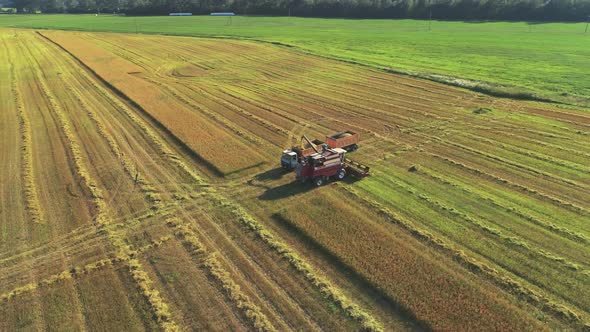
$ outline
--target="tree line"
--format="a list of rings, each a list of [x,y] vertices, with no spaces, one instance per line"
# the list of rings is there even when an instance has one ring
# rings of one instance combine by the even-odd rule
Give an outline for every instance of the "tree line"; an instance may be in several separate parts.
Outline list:
[[[208,14],[214,11],[233,11],[240,15],[288,15],[308,17],[388,18],[405,18],[461,20],[527,20],[550,21],[584,21],[589,19],[590,11],[590,0],[4,0],[4,7],[15,7],[18,13],[28,13],[40,11],[46,13],[123,13],[129,15],[163,15],[173,12],[190,12],[194,14]]]

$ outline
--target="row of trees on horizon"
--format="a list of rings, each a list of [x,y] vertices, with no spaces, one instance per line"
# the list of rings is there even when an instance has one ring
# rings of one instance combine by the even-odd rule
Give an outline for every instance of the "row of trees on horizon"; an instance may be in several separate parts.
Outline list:
[[[18,13],[33,13],[39,11],[46,13],[122,13],[130,15],[165,15],[171,12],[190,12],[194,14],[208,14],[214,11],[233,11],[240,15],[288,15],[308,17],[390,18],[424,18],[458,20],[527,20],[550,21],[584,21],[590,18],[590,0],[0,0],[4,6],[16,8]]]

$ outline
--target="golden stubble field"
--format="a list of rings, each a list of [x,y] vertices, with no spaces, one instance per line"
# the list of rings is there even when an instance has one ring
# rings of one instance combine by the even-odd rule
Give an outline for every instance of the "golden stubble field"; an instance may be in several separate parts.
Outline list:
[[[0,330],[387,330],[528,330],[588,328],[590,305],[590,112],[574,107],[499,99],[451,87],[320,58],[272,45],[243,41],[97,33],[0,30],[0,123],[2,172],[0,178]],[[365,180],[334,183],[318,189],[293,182],[295,176],[277,169],[280,152],[304,134],[316,138],[342,129],[362,132],[361,149],[349,156],[371,166],[374,174]]]

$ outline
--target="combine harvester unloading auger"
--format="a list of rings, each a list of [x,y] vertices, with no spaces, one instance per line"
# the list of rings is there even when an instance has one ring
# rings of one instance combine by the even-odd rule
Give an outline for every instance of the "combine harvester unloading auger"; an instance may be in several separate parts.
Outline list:
[[[346,152],[357,150],[360,134],[348,131],[326,137],[326,143],[318,140],[310,141],[305,135],[300,139],[306,141],[310,147],[296,146],[289,150],[284,150],[281,159],[281,166],[288,170],[295,170],[298,180],[304,182],[308,180],[312,180],[316,186],[321,186],[330,179],[342,180],[349,174],[358,178],[363,178],[369,175],[369,167],[365,165],[350,160],[346,158]],[[321,152],[317,149],[320,148]]]

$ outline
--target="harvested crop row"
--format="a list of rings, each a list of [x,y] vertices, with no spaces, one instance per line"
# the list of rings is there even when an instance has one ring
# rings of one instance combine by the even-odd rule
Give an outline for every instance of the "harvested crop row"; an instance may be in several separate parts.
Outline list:
[[[79,39],[73,40],[56,33],[43,33],[49,38],[72,53],[120,91],[136,103],[140,104],[145,111],[156,120],[173,135],[177,137],[199,156],[211,164],[218,172],[222,174],[238,171],[262,163],[262,159],[254,154],[244,154],[243,151],[250,150],[255,151],[255,148],[215,125],[212,121],[188,109],[174,100],[173,96],[160,90],[156,86],[127,72],[141,72],[142,69],[95,46]],[[113,68],[125,68],[126,72],[114,71]],[[107,65],[101,58],[109,59],[109,64]]]
[[[229,274],[221,265],[218,259],[214,254],[210,254],[198,238],[187,225],[182,223],[178,220],[168,219],[167,224],[175,230],[175,234],[185,245],[191,254],[206,255],[204,265],[212,276],[220,283],[222,288],[226,291],[228,296],[239,310],[241,310],[246,318],[257,331],[272,331],[276,330],[264,314],[257,305],[253,303],[249,297],[241,291],[239,285],[237,285]]]
[[[210,276],[202,266],[196,264],[183,245],[173,234],[173,240],[151,252],[140,260],[145,270],[153,281],[153,285],[166,299],[175,322],[184,329],[199,330],[217,329],[222,330],[241,331],[245,330],[250,326],[247,322],[219,288],[215,279]],[[162,231],[170,233],[170,229],[161,223]]]
[[[420,174],[426,175],[438,182],[457,188],[466,193],[476,196],[479,200],[484,201],[502,210],[504,210],[514,214],[526,220],[564,237],[577,242],[589,244],[590,242],[590,238],[589,238],[582,234],[557,225],[551,222],[532,215],[525,211],[521,211],[522,207],[511,204],[512,202],[506,201],[499,197],[494,195],[489,195],[483,191],[474,188],[468,184],[460,182],[448,177],[444,177],[436,171],[421,165],[419,171]]]
[[[487,206],[477,207],[478,202],[476,200],[472,201],[461,194],[456,195],[451,190],[446,190],[445,186],[441,187],[440,191],[448,194],[443,198],[435,198],[444,196],[438,195],[439,186],[434,186],[429,180],[426,185],[419,181],[403,181],[391,173],[386,175],[382,173],[383,181],[392,187],[397,187],[403,192],[411,194],[415,200],[424,202],[434,210],[438,210],[438,214],[451,216],[451,218],[458,221],[464,227],[472,226],[488,234],[488,238],[493,238],[493,241],[503,242],[505,246],[512,247],[515,251],[522,250],[532,256],[537,254],[539,260],[547,259],[555,263],[562,264],[570,270],[580,270],[580,266],[572,262],[565,258],[557,256],[545,249],[540,248],[532,242],[527,242],[527,237],[533,240],[542,246],[549,239],[543,240],[544,234],[529,234],[524,231],[520,233],[515,230],[515,227],[505,226],[501,221],[503,218],[497,214],[497,210],[491,213],[489,217],[483,213]],[[450,206],[449,203],[460,199],[464,200],[469,208],[462,208],[458,209]],[[464,211],[470,210],[470,214]]]
[[[64,134],[58,129],[59,123],[52,112],[43,92],[43,87],[37,81],[36,67],[28,45],[23,40],[24,33],[13,33],[6,49],[9,54],[5,60],[11,64],[13,76],[17,81],[7,80],[14,88],[12,97],[19,98],[19,105],[13,109],[21,114],[21,129],[23,124],[27,127],[25,136],[26,146],[20,151],[30,153],[30,165],[36,167],[26,167],[35,178],[37,201],[43,213],[45,224],[24,226],[28,220],[24,215],[18,218],[23,221],[19,243],[11,245],[16,255],[3,260],[1,270],[0,292],[8,292],[15,287],[28,283],[35,285],[48,280],[49,275],[70,266],[72,258],[77,260],[74,264],[85,264],[85,255],[94,256],[92,260],[101,259],[95,247],[101,247],[101,242],[91,238],[74,248],[60,245],[59,241],[52,242],[58,250],[36,251],[37,246],[59,238],[57,234],[64,231],[75,230],[77,225],[86,223],[85,202],[71,200],[67,206],[61,205],[65,197],[72,199],[65,190],[69,180],[76,177],[75,172],[68,165],[72,160],[67,157],[69,151]],[[0,306],[3,313],[6,307],[15,307],[13,317],[3,316],[3,323],[1,329],[28,328],[43,330],[50,327],[59,329],[67,325],[55,323],[50,314],[61,315],[75,326],[83,328],[83,319],[76,308],[76,292],[71,282],[67,282],[59,291],[49,292],[47,286],[41,291],[35,291],[27,295],[11,299],[10,303],[4,300]],[[46,307],[49,299],[57,300],[67,298],[73,303],[71,315],[55,302],[49,311]],[[51,190],[57,188],[62,191],[51,198],[51,203],[59,206],[56,208],[47,204],[47,196],[52,196]],[[80,192],[72,187],[68,187],[70,195],[76,195]],[[29,309],[18,308],[20,303],[29,302]],[[10,182],[0,181],[0,187],[9,186]],[[56,161],[60,164],[45,164],[45,160]],[[8,258],[7,252],[3,251],[3,258]],[[10,318],[24,317],[15,321]],[[4,217],[5,211],[0,211],[0,215]],[[68,208],[74,211],[64,213]],[[12,205],[11,209],[16,209],[17,205]],[[9,110],[3,108],[2,113]],[[6,226],[3,222],[2,229]]]
[[[398,211],[407,218],[411,218],[439,236],[450,239],[470,254],[484,257],[505,272],[525,281],[534,288],[540,288],[543,292],[578,311],[585,311],[588,305],[586,299],[577,295],[586,292],[587,277],[583,271],[586,267],[578,257],[573,264],[571,258],[565,259],[556,257],[548,247],[552,247],[539,242],[536,249],[528,245],[524,246],[521,244],[526,237],[515,236],[508,230],[497,233],[492,229],[482,228],[473,223],[473,219],[466,223],[462,217],[469,204],[460,208],[454,199],[452,205],[443,204],[431,197],[444,197],[451,200],[455,197],[450,190],[428,182],[422,183],[419,176],[404,177],[400,173],[389,171],[389,173],[380,173],[379,177],[362,183],[361,187],[375,199]],[[529,258],[537,254],[536,260]],[[560,284],[555,284],[555,280],[561,280]],[[464,195],[456,195],[463,200]],[[506,217],[500,220],[513,220]],[[389,188],[386,192],[383,188]],[[556,250],[561,250],[558,246]]]
[[[38,281],[24,285],[19,286],[11,290],[0,294],[0,303],[11,303],[19,298],[26,297],[29,293],[41,292],[58,287],[62,284],[72,280],[74,281],[82,279],[89,275],[95,274],[98,271],[117,266],[122,261],[117,258],[107,258],[80,266],[73,266],[59,273],[54,274]],[[170,238],[162,238],[136,250],[138,255],[140,255],[156,247],[160,246]]]
[[[177,325],[171,320],[171,316],[168,310],[168,306],[163,300],[157,290],[153,289],[152,282],[145,272],[136,258],[133,258],[136,253],[124,243],[117,233],[105,227],[110,223],[106,203],[103,197],[102,191],[98,185],[90,176],[80,151],[81,151],[79,144],[72,131],[70,122],[59,104],[56,100],[44,79],[38,64],[35,69],[37,79],[40,83],[42,90],[49,101],[61,124],[61,128],[68,140],[68,144],[79,176],[84,180],[84,182],[92,196],[96,211],[95,221],[105,232],[111,243],[115,249],[115,255],[116,259],[126,261],[133,279],[150,305],[162,328],[167,331],[173,331],[178,329]]]
[[[402,227],[409,232],[412,236],[425,243],[435,248],[459,263],[467,269],[487,280],[491,281],[506,291],[513,294],[518,297],[524,299],[529,303],[560,320],[580,326],[584,326],[584,321],[582,317],[571,309],[550,299],[543,294],[524,285],[519,281],[505,275],[490,265],[465,254],[463,250],[458,249],[446,240],[440,238],[427,231],[413,220],[407,219],[381,203],[369,198],[364,194],[354,189],[342,187],[346,192],[362,202],[362,204],[372,208],[387,220]]]
[[[184,246],[171,246],[154,254],[152,265],[156,274],[162,281],[161,285],[169,295],[177,310],[183,312],[184,322],[200,320],[194,327],[215,326],[226,329],[225,325],[232,321],[234,315],[252,329],[254,325],[260,325],[258,312],[263,313],[277,330],[291,330],[293,326],[304,328],[312,326],[303,318],[322,319],[314,305],[299,308],[300,302],[315,298],[306,293],[302,298],[296,296],[294,303],[289,296],[297,293],[297,287],[293,288],[292,284],[300,285],[301,281],[293,276],[292,271],[282,268],[275,258],[268,260],[266,255],[262,255],[262,260],[252,260],[260,257],[252,256],[252,252],[269,252],[263,243],[258,243],[252,248],[247,249],[235,244],[249,239],[235,222],[227,220],[231,226],[236,225],[236,232],[229,234],[220,230],[216,220],[210,220],[208,208],[206,214],[200,212],[204,206],[208,206],[206,197],[199,197],[196,202],[186,202],[185,207],[172,216],[170,225]],[[217,298],[224,300],[234,314],[230,313],[232,319],[219,322],[208,319],[212,314],[202,316],[208,312],[216,312],[212,315],[222,315],[216,308]],[[204,266],[205,262],[216,264],[209,259],[212,255],[224,268],[213,271]],[[167,276],[176,275],[174,271],[179,271],[181,275],[190,273],[190,279],[180,275],[175,282],[167,282]],[[312,315],[301,318],[303,309]],[[326,326],[334,326],[331,319],[326,319]],[[276,276],[281,276],[278,282],[268,282]],[[206,248],[207,252],[202,250],[192,251],[196,248]],[[334,317],[337,321],[341,321],[343,317]],[[186,296],[196,293],[196,298]],[[333,311],[325,310],[332,316]],[[174,259],[167,258],[161,261],[165,257],[174,257]],[[290,310],[284,311],[286,305]],[[248,303],[243,302],[249,297]],[[177,225],[172,227],[172,221]]]
[[[19,117],[20,131],[22,141],[21,152],[22,174],[24,185],[24,191],[26,199],[27,209],[30,217],[33,222],[43,223],[43,218],[34,177],[32,145],[31,138],[31,127],[29,118],[26,112],[18,86],[18,78],[13,61],[13,55],[7,53],[10,66],[10,78],[12,91],[15,101]],[[4,45],[8,51],[10,49],[6,44],[3,38]]]
[[[356,304],[347,298],[333,285],[327,280],[319,274],[306,262],[294,252],[290,250],[288,246],[279,240],[262,225],[239,206],[226,200],[219,196],[217,199],[232,210],[239,222],[254,232],[265,242],[289,261],[292,266],[301,273],[313,284],[320,289],[324,296],[334,302],[345,312],[354,319],[360,322],[365,330],[372,331],[379,331],[383,329],[380,323],[373,317],[367,313]]]
[[[154,191],[153,186],[148,180],[140,176],[138,170],[133,162],[123,154],[119,146],[113,137],[108,133],[106,128],[103,123],[99,120],[97,115],[75,87],[66,80],[62,80],[65,87],[75,96],[83,110],[87,113],[90,118],[95,124],[99,132],[106,141],[107,141],[112,153],[120,160],[121,164],[128,175],[140,188],[145,194],[148,201],[157,209],[163,199],[158,193]]]
[[[318,243],[360,274],[403,308],[415,315],[416,319],[437,330],[451,329],[458,324],[470,330],[471,323],[474,328],[487,329],[499,328],[504,329],[526,330],[539,328],[533,320],[522,321],[510,304],[484,287],[479,286],[436,263],[437,259],[421,252],[425,250],[406,244],[403,233],[397,233],[395,237],[371,221],[366,211],[352,210],[341,202],[347,201],[338,197],[322,195],[313,199],[313,204],[307,204],[306,210],[295,213],[291,211],[280,212],[276,217],[290,224],[298,230],[314,238]],[[381,255],[386,255],[388,260],[383,260]]]
[[[139,251],[130,247],[121,237],[118,232],[106,229],[106,232],[115,250],[115,260],[125,262],[136,285],[143,295],[145,299],[150,305],[150,307],[158,323],[164,331],[178,331],[179,327],[173,319],[169,310],[169,306],[162,297],[159,291],[154,288],[153,282],[149,276],[145,271],[137,257]]]
[[[25,256],[2,267],[3,272],[0,278],[0,290],[10,289],[23,282],[20,276],[27,272],[35,274],[38,278],[43,279],[64,269],[70,261],[82,265],[97,260],[107,258],[104,253],[105,241],[100,237],[93,234],[92,237],[83,238],[78,241],[73,241],[62,246],[58,246],[54,251],[32,257]],[[44,249],[54,249],[45,247]]]
[[[560,191],[548,190],[547,186],[538,185],[541,179],[532,177],[536,181],[523,181],[524,176],[517,176],[514,171],[505,170],[497,165],[495,168],[488,166],[491,165],[482,159],[477,159],[465,154],[457,154],[456,152],[446,151],[441,148],[436,152],[431,152],[435,157],[457,167],[468,170],[473,173],[479,176],[490,179],[499,184],[513,188],[550,203],[583,216],[586,216],[590,214],[587,209],[579,205],[564,198],[564,193]]]
[[[4,167],[0,173],[0,202],[12,207],[0,210],[0,222],[2,226],[0,230],[0,258],[4,258],[19,250],[20,241],[16,235],[22,232],[26,218],[26,203],[24,199],[23,185],[22,183],[21,152],[20,148],[22,140],[19,134],[20,124],[11,81],[3,78],[0,82],[0,158]],[[1,61],[0,66],[0,77],[11,78],[11,67],[9,61]],[[0,50],[0,57],[8,59],[8,48],[3,46]],[[0,31],[0,38],[4,46],[4,38],[11,38],[8,32]]]
[[[581,179],[583,174],[590,173],[590,168],[582,164],[584,163],[577,163],[547,155],[539,152],[533,151],[529,148],[523,149],[525,148],[516,147],[512,142],[508,143],[502,143],[497,141],[496,138],[490,139],[466,133],[464,137],[468,138],[470,141],[481,142],[489,147],[491,143],[496,147],[501,148],[500,153],[505,156],[515,153],[519,155],[511,159],[517,159],[526,162],[529,164],[534,164],[534,160],[529,161],[526,157],[528,157],[547,163],[545,164],[539,164],[539,166],[551,170],[556,170],[563,174],[570,173],[566,175],[571,178],[575,176]]]
[[[96,209],[95,222],[100,225],[107,223],[106,216],[106,207],[101,190],[90,176],[89,172],[83,162],[83,158],[81,154],[81,149],[73,132],[69,121],[64,112],[49,88],[41,70],[38,64],[33,64],[36,77],[40,85],[46,99],[48,100],[60,123],[61,129],[64,133],[67,139],[67,144],[70,151],[79,177],[82,178],[86,186],[92,195],[93,203]]]
[[[473,139],[465,139],[461,137],[455,137],[453,143],[446,140],[440,140],[444,143],[459,149],[473,153],[488,159],[496,161],[534,175],[540,177],[545,178],[549,181],[555,182],[573,189],[577,189],[581,191],[585,189],[588,190],[590,187],[584,183],[584,178],[577,177],[575,178],[558,167],[547,167],[545,163],[539,163],[537,158],[531,158],[522,152],[512,153],[503,149],[499,145],[495,144],[496,148],[491,149],[485,144],[479,144],[477,140]],[[469,140],[469,143],[464,141]]]
[[[303,274],[299,273],[283,259],[280,253],[270,249],[266,243],[259,238],[257,234],[246,229],[237,221],[234,213],[213,207],[209,212],[209,222],[204,218],[192,222],[199,227],[193,227],[194,231],[199,233],[207,247],[216,247],[227,269],[232,275],[239,276],[238,282],[243,290],[264,309],[274,326],[279,330],[290,330],[293,326],[306,330],[345,330],[358,329],[360,324],[347,316],[346,312],[338,310],[332,301],[326,298]],[[347,289],[339,285],[340,290]]]
[[[49,286],[55,283],[71,279],[81,275],[88,274],[95,270],[112,265],[112,260],[105,259],[80,267],[73,267],[72,269],[53,275],[46,279],[33,283],[21,286],[0,295],[0,301],[6,301],[26,293],[32,292],[40,288]]]
[[[488,128],[481,128],[488,131],[488,133],[493,134],[493,138],[499,142],[507,142],[520,148],[533,149],[550,156],[555,157],[571,162],[582,164],[590,157],[590,153],[564,145],[559,145],[529,137],[527,137],[518,133],[495,130]]]
[[[87,238],[93,236],[94,231],[85,227],[81,227],[69,233],[54,237],[52,242],[41,245],[31,248],[20,248],[11,252],[4,252],[0,257],[0,267],[3,268],[24,258],[30,259],[34,259],[38,256],[42,256],[52,252],[58,248],[62,247],[67,250],[70,244],[75,244],[78,240],[82,242],[90,239]]]

